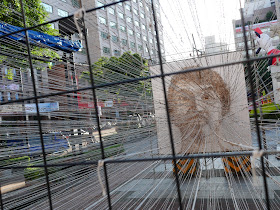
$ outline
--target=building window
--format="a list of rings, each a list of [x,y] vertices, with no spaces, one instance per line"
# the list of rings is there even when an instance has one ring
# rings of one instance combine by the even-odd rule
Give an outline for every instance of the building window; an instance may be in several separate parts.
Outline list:
[[[141,11],[140,16],[141,18],[145,18],[144,12],[143,14]]]
[[[113,29],[117,29],[117,24],[115,22],[111,21],[110,23],[110,27]]]
[[[139,14],[137,9],[134,8],[133,11],[135,15],[138,15]]]
[[[146,26],[142,24],[141,28],[144,30],[146,30]]]
[[[18,100],[19,100],[19,94],[17,93],[15,93],[15,99]]]
[[[139,38],[140,40],[141,36],[141,35],[138,31],[136,34],[137,38]]]
[[[152,45],[153,43],[153,41],[151,37],[149,40],[149,41]]]
[[[108,33],[102,32],[101,30],[101,37],[104,39],[108,39],[109,37]]]
[[[80,8],[81,6],[79,0],[72,0],[72,3],[73,7]],[[61,0],[64,2],[66,2],[66,0]]]
[[[130,44],[131,48],[135,48],[135,43],[134,42],[130,42]]]
[[[120,51],[118,50],[114,50],[114,55],[116,56],[120,56]]]
[[[143,50],[143,46],[142,45],[138,45],[138,49],[141,50]]]
[[[11,93],[9,92],[7,92],[7,98],[9,102],[11,99]]]
[[[120,12],[118,12],[118,16],[122,19],[124,19],[124,14]]]
[[[41,3],[41,4],[47,12],[52,13],[53,11],[53,10],[52,6],[45,3]]]
[[[96,6],[99,7],[100,7],[104,6],[104,4],[98,1],[97,0]],[[104,7],[102,8],[104,11]]]
[[[128,29],[128,33],[129,35],[133,35],[135,33],[130,29]]]
[[[133,22],[132,21],[131,17],[127,17],[127,22],[129,23]]]
[[[127,46],[127,40],[126,39],[122,39],[122,44],[125,46]]]
[[[118,42],[118,37],[113,35],[112,36],[112,41],[114,42]]]
[[[110,48],[106,47],[103,47],[103,53],[108,54],[110,54]]]
[[[125,26],[120,25],[120,31],[125,32],[126,30]]]
[[[145,36],[143,36],[143,40],[146,41],[147,41],[147,37]]]
[[[139,25],[140,25],[138,21],[135,20],[135,26],[139,27]]]
[[[108,10],[110,14],[115,15],[115,10],[113,8],[109,7]]]
[[[145,45],[145,51],[147,54],[148,50],[148,49]]]
[[[106,19],[102,17],[98,17],[100,25],[101,24],[107,25],[107,23]]]
[[[2,97],[2,92],[0,92],[0,101],[3,102],[4,100],[3,95]]]
[[[126,3],[125,8],[126,10],[131,11],[131,6],[127,4]]]
[[[60,9],[58,9],[58,16],[65,17],[67,17],[68,16],[68,12]]]

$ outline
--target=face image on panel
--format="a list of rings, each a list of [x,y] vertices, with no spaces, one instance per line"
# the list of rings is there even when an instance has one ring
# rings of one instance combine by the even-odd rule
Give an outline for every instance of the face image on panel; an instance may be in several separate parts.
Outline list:
[[[181,154],[197,152],[200,150],[203,151],[203,147],[210,143],[219,135],[221,127],[221,123],[230,110],[230,92],[227,86],[221,77],[217,72],[210,70],[204,70],[204,71],[179,74],[172,77],[168,92],[169,111],[172,124],[179,128],[181,135]]]

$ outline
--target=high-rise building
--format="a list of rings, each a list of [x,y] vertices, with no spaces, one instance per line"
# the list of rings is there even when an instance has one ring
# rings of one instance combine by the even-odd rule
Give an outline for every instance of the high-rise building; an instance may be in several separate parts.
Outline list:
[[[133,0],[118,4],[86,14],[86,26],[87,30],[90,56],[93,63],[103,56],[109,57],[114,56],[118,56],[127,51],[140,54],[146,59],[153,60],[157,57],[157,42],[155,36],[154,22],[152,13],[151,2],[148,0]],[[112,2],[115,0],[59,0],[42,0],[42,4],[49,13],[49,19],[53,19],[67,16],[74,13],[80,7],[87,9],[103,6],[104,5]],[[83,52],[74,53],[74,63],[86,63],[86,57]],[[154,1],[158,25],[160,25],[160,13],[158,0]],[[71,25],[64,25],[62,26],[58,23],[54,23],[53,27],[60,30]],[[159,28],[160,43],[161,41],[163,51],[164,51],[161,27]],[[73,39],[78,39],[76,32],[70,37]]]
[[[100,9],[87,15],[86,20],[86,26],[88,30],[89,39],[91,39],[89,48],[92,60],[95,61],[102,56],[120,56],[123,52],[130,51],[133,53],[137,53],[148,59],[153,59],[157,53],[157,43],[155,37],[154,22],[152,14],[151,2],[148,0],[133,0],[114,5],[104,9]],[[90,0],[83,0],[82,3],[84,8],[90,8],[102,6],[107,3],[111,3],[113,1],[99,0],[92,1]],[[155,1],[156,13],[158,24],[160,21],[159,5],[157,0]]]

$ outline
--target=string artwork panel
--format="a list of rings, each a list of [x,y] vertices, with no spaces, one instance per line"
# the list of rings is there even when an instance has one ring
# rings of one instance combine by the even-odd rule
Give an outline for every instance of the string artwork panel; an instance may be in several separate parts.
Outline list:
[[[237,60],[242,57],[239,53],[223,54],[200,58],[178,61],[163,65],[165,73],[170,73],[181,70],[185,72],[166,77],[167,95],[170,116],[175,144],[176,153],[181,154],[193,154],[209,152],[219,152],[247,150],[252,147],[248,109],[248,104],[246,96],[246,90],[244,72],[244,68],[242,64],[198,71],[194,71],[186,72],[186,70],[198,67],[203,67],[215,65],[235,59]],[[167,117],[164,108],[165,105],[162,90],[161,79],[152,79],[155,109],[157,124],[159,150],[161,154],[171,154],[167,124]],[[159,73],[159,66],[154,66],[151,70],[153,74]]]

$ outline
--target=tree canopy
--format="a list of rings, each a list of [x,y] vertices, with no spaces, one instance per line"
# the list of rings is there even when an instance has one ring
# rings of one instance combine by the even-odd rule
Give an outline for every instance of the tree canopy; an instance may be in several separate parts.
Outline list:
[[[0,3],[0,21],[6,23],[16,26],[20,27],[24,27],[24,25],[21,13],[21,7],[20,0],[2,0]],[[48,13],[45,9],[41,4],[41,0],[23,0],[26,22],[27,27],[34,26],[46,22],[46,18],[48,17]],[[33,46],[31,52],[33,55],[42,57],[53,58],[59,58],[58,54],[53,50],[46,48],[37,47]],[[11,43],[5,43],[5,41],[2,41],[1,51],[16,52],[20,55],[26,51],[25,47],[16,44],[16,42],[12,44]],[[50,24],[46,24],[48,25],[41,26],[34,29],[33,30],[42,32],[51,35],[59,35],[58,30],[52,28]],[[5,60],[5,56],[1,56],[0,60],[3,61]],[[22,63],[22,59],[21,61],[18,63]]]
[[[143,77],[147,77],[149,75],[148,64],[147,60],[143,58],[137,53],[133,54],[130,52],[125,52],[119,57],[102,57],[96,62],[92,65],[93,75],[96,86],[101,84],[114,82],[127,80],[135,78]],[[108,88],[104,88],[104,90],[108,95],[109,93],[118,95],[122,96],[126,95],[128,97],[128,93],[133,93],[140,97],[151,96],[151,83],[150,79],[148,80],[138,81],[131,83],[126,83],[122,85],[117,85],[113,87],[112,86]],[[86,80],[90,82],[90,73],[87,71],[83,72],[81,77]]]

